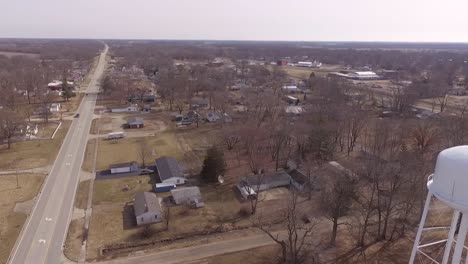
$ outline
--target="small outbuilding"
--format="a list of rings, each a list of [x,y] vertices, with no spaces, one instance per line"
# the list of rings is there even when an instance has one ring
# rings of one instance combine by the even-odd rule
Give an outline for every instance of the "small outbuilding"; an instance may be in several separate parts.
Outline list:
[[[115,113],[130,112],[139,112],[139,108],[137,104],[131,104],[131,105],[119,107],[112,108],[111,111],[111,112]]]
[[[139,117],[130,117],[127,121],[127,125],[126,123],[127,128],[143,128],[144,126],[144,122],[143,118]]]
[[[292,178],[287,172],[283,171],[279,171],[271,174],[260,174],[247,176],[242,179],[236,186],[242,196],[246,199],[252,197],[256,197],[257,193],[258,192],[274,188],[283,187],[289,187],[292,183]]]
[[[143,225],[161,222],[163,218],[161,206],[157,197],[156,194],[148,192],[140,192],[135,195],[133,203],[136,222],[138,226]]]
[[[111,174],[126,173],[139,172],[139,168],[137,163],[135,161],[131,161],[133,162],[114,164],[110,165],[110,168]]]
[[[185,184],[186,179],[183,173],[183,166],[179,163],[178,163],[176,159],[172,157],[163,157],[156,159],[156,170],[161,183],[170,183],[178,185]]]
[[[175,203],[178,205],[183,204],[188,204],[197,208],[202,207],[205,205],[202,201],[202,197],[200,191],[198,187],[186,187],[188,188],[173,189],[172,188],[171,193]]]

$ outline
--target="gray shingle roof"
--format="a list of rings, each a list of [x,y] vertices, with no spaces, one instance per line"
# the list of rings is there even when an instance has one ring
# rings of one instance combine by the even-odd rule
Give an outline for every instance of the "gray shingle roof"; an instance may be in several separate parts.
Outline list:
[[[112,164],[109,166],[111,169],[115,168],[119,168],[128,167],[135,166],[137,165],[135,161],[131,161],[133,162],[121,163],[116,164]]]
[[[175,158],[169,157],[162,157],[157,159],[156,160],[156,167],[161,181],[163,181],[173,177],[184,177],[182,172],[181,169],[181,165],[177,162]]]
[[[142,215],[143,214],[147,212],[159,212],[161,211],[161,207],[159,202],[158,199],[154,193],[146,192],[140,192],[135,195],[134,202],[134,211],[136,216]]]
[[[127,120],[127,124],[144,124],[143,118],[139,117],[131,117]]]

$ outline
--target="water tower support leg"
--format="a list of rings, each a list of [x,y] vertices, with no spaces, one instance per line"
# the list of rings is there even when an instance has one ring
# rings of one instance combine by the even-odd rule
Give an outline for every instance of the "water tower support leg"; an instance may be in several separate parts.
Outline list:
[[[445,248],[443,259],[441,264],[447,264],[449,259],[450,254],[454,238],[455,230],[456,232],[458,220],[460,213],[458,210],[454,210],[450,230],[448,236],[448,237]]]
[[[452,264],[459,264],[461,261],[461,259],[464,247],[464,244],[467,232],[468,226],[468,219],[464,213],[462,217],[460,228],[457,237],[455,248],[452,260]]]
[[[423,212],[418,229],[413,247],[410,259],[409,264],[413,264],[417,253],[419,250],[419,246],[422,233],[425,222],[430,204],[431,198],[432,198],[432,194],[429,190],[428,192]]]

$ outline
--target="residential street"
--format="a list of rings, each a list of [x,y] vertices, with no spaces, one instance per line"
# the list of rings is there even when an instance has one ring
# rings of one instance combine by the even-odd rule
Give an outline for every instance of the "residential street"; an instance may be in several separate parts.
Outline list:
[[[88,93],[94,93],[98,91],[98,79],[102,76],[105,66],[105,57],[108,50],[107,44],[100,56],[98,64],[86,91],[88,95],[84,97],[77,111],[81,116],[74,119],[53,165],[44,183],[31,214],[26,221],[22,231],[10,255],[9,263],[15,264],[32,263],[37,264],[44,263],[51,264],[60,263],[62,256],[62,247],[65,240],[73,208],[75,194],[79,180],[81,166],[83,161],[97,95]]]
[[[228,253],[236,252],[273,244],[273,240],[265,234],[259,234],[261,235],[250,236],[242,238],[228,240],[196,246],[164,251],[135,257],[121,258],[106,262],[98,262],[104,264],[128,264],[132,263],[147,264],[153,263],[168,264],[185,263],[205,258]]]

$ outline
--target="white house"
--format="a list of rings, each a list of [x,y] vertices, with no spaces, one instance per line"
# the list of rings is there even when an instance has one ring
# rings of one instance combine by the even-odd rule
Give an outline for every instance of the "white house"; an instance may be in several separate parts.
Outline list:
[[[134,208],[135,217],[136,219],[137,225],[142,225],[155,223],[163,221],[163,216],[161,206],[158,199],[154,193],[146,192],[140,192],[135,195],[133,204]]]
[[[161,182],[162,183],[170,183],[178,185],[185,184],[186,179],[183,173],[183,166],[177,162],[175,158],[169,157],[163,157],[156,159],[156,169]]]
[[[300,91],[299,90],[299,88],[295,85],[284,85],[282,88],[284,91],[292,93]]]
[[[125,107],[121,107],[113,108],[112,107],[111,112],[115,113],[128,112],[139,112],[139,108],[137,104],[132,104],[130,105]]]
[[[60,112],[61,106],[61,104],[59,103],[52,103],[50,106],[50,112]]]

